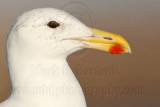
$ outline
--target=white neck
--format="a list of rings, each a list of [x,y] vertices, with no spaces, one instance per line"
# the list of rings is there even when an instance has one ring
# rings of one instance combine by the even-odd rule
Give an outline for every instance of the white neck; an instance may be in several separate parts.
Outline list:
[[[11,101],[9,102],[18,102],[16,106],[16,107],[20,107],[19,106],[20,101],[18,99],[22,100],[23,103],[26,102],[26,107],[36,105],[36,107],[42,107],[40,106],[51,107],[76,107],[86,107],[86,104],[84,96],[81,88],[77,80],[68,65],[66,58],[58,58],[54,60],[47,58],[43,58],[23,57],[21,57],[25,55],[18,55],[14,56],[13,54],[9,55],[8,56],[9,68],[12,86],[12,93],[10,97]]]

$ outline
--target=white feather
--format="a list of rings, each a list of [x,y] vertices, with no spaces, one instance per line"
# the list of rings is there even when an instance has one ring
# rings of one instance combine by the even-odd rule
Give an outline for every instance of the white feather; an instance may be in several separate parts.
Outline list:
[[[83,92],[77,80],[68,65],[66,59],[67,56],[73,52],[79,50],[83,43],[75,41],[69,40],[63,41],[63,39],[77,37],[92,36],[92,32],[85,25],[69,14],[61,10],[56,9],[52,8],[43,8],[41,9],[37,9],[27,12],[20,16],[16,22],[13,26],[8,36],[7,43],[7,57],[12,86],[12,92],[9,98],[5,101],[0,104],[0,107],[86,107],[86,104]],[[51,28],[46,25],[51,21],[55,21],[61,24],[56,28]]]

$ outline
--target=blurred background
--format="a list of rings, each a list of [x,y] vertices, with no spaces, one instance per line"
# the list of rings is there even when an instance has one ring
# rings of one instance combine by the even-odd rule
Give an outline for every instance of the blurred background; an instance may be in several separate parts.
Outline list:
[[[5,46],[6,38],[11,26],[18,16],[24,12],[35,8],[48,7],[52,7],[62,9],[68,12],[79,19],[88,26],[116,33],[121,35],[128,41],[131,46],[132,50],[132,54],[127,54],[113,55],[106,52],[98,51],[97,50],[85,49],[72,54],[67,59],[71,68],[76,76],[82,87],[86,98],[88,107],[160,107],[160,58],[159,54],[160,50],[158,46],[160,46],[160,0],[0,0],[0,102],[4,101],[10,95],[11,87],[7,65],[6,58],[6,53]]]

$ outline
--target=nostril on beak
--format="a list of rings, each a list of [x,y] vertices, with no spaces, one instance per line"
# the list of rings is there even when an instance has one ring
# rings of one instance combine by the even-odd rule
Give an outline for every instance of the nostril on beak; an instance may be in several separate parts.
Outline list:
[[[110,37],[102,37],[105,39],[110,40],[114,40]]]

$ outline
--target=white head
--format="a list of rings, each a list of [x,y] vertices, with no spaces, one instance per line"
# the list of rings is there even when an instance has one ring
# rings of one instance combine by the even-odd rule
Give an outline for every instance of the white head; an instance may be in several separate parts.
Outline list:
[[[69,14],[61,10],[56,9],[52,8],[44,8],[40,9],[36,9],[25,13],[21,15],[13,26],[8,37],[7,42],[7,47],[8,53],[17,53],[20,57],[21,53],[24,56],[36,57],[40,58],[44,57],[53,58],[57,58],[60,56],[64,56],[65,57],[71,53],[78,50],[83,46],[89,48],[93,48],[108,51],[112,53],[120,53],[129,52],[130,48],[128,44],[123,38],[118,35],[111,33],[105,32],[98,30],[94,29],[90,29],[78,20]],[[119,45],[120,47],[111,49],[114,45]],[[89,44],[84,46],[84,41],[87,42],[92,42]],[[78,39],[68,39],[70,38],[80,38]],[[117,50],[115,52],[115,49],[119,49]],[[125,49],[120,49],[123,48]]]
[[[45,8],[41,9],[36,9],[25,13],[19,17],[17,21],[12,28],[7,42],[8,50],[8,52],[11,47],[13,52],[22,53],[28,55],[40,56],[40,57],[44,56],[45,57],[51,57],[49,58],[58,57],[59,55],[63,56],[66,56],[71,53],[75,51],[80,49],[80,48],[83,44],[84,43],[72,40],[65,40],[63,39],[74,38],[79,37],[92,36],[92,33],[90,29],[78,20],[69,14],[61,10],[50,8]]]

